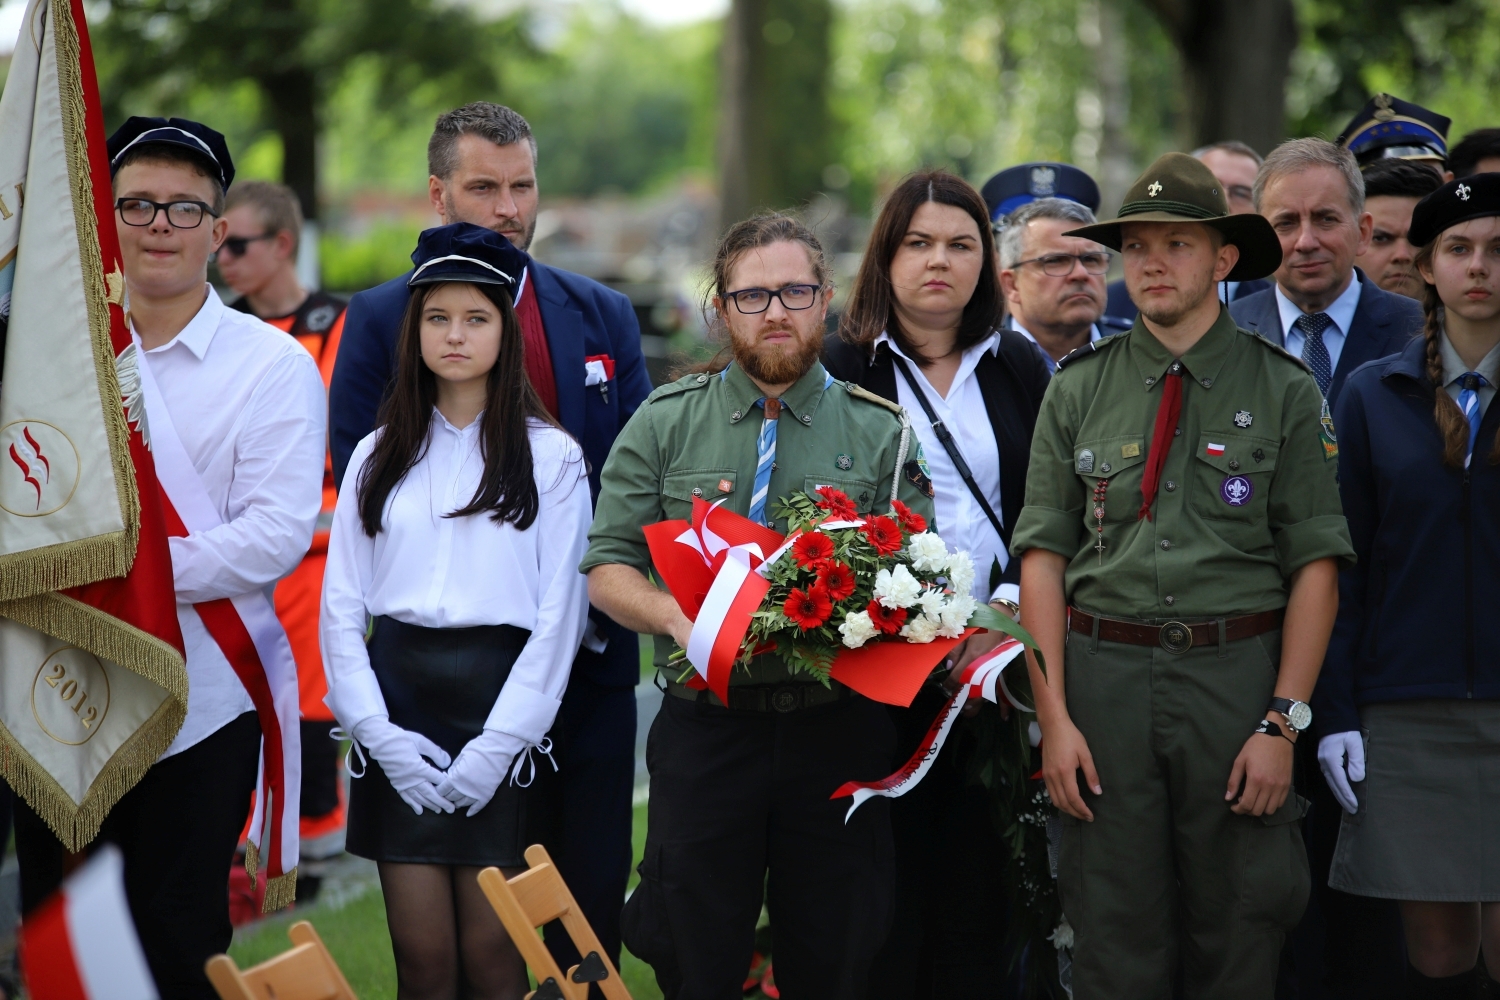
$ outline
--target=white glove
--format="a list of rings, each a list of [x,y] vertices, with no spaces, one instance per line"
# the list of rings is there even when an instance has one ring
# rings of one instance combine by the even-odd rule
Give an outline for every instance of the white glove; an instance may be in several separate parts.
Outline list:
[[[1358,801],[1350,783],[1364,781],[1366,768],[1364,748],[1360,731],[1347,731],[1324,736],[1319,742],[1317,754],[1323,774],[1336,799],[1346,812],[1353,814],[1358,811]]]
[[[487,729],[467,743],[452,765],[442,777],[436,791],[449,802],[461,808],[467,808],[467,815],[472,817],[487,805],[508,773],[516,754],[527,745],[523,739],[496,730]]]
[[[444,776],[442,769],[451,763],[450,755],[422,734],[405,730],[393,724],[384,716],[372,716],[355,725],[352,734],[354,740],[368,749],[372,757],[378,762],[392,786],[417,815],[421,815],[424,807],[446,813],[454,812],[454,805],[438,793],[437,786]],[[437,767],[428,764],[423,757],[429,758]]]

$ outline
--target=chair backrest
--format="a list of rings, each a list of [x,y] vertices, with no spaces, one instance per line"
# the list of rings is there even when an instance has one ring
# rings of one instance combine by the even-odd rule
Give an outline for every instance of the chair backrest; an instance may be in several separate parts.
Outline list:
[[[347,981],[327,951],[310,922],[300,921],[289,928],[288,935],[294,945],[291,949],[246,970],[240,970],[229,956],[221,954],[209,959],[206,965],[207,975],[222,1000],[357,1000]]]
[[[524,852],[530,867],[507,882],[499,868],[485,868],[478,877],[479,884],[541,986],[529,997],[535,1000],[587,1000],[589,983],[596,983],[608,1000],[633,1000],[545,849],[540,845],[533,845]],[[537,933],[537,928],[559,919],[584,960],[563,975]]]

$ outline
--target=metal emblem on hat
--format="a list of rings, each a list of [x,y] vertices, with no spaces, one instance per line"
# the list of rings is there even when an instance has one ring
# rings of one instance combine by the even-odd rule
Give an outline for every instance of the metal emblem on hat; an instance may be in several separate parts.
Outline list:
[[[1077,472],[1083,474],[1091,474],[1094,470],[1095,456],[1091,449],[1084,449],[1078,453],[1077,464]]]
[[[1464,201],[1468,201],[1472,190],[1468,185],[1460,184],[1455,190],[1457,197]]]
[[[1242,507],[1253,497],[1253,485],[1247,477],[1240,475],[1235,475],[1225,479],[1221,485],[1221,497],[1226,504],[1235,507]]]
[[[1030,193],[1037,197],[1049,197],[1055,194],[1056,171],[1049,167],[1039,166],[1033,168],[1030,173]]]
[[[1163,189],[1163,187],[1159,181],[1154,181],[1147,189],[1148,196],[1155,198]]]
[[[1386,122],[1393,119],[1397,116],[1391,106],[1392,100],[1390,95],[1382,93],[1375,97],[1374,102],[1376,106],[1376,110],[1373,115],[1377,121]]]
[[[1249,428],[1252,424],[1253,418],[1249,411],[1241,410],[1236,412],[1233,419],[1235,426],[1241,429]]]

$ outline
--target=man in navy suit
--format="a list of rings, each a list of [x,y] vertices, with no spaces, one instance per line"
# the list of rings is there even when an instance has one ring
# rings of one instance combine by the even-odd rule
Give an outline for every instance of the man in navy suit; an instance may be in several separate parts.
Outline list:
[[[1256,209],[1270,221],[1282,244],[1283,260],[1273,287],[1230,303],[1229,310],[1237,325],[1260,334],[1303,360],[1313,373],[1331,409],[1349,373],[1365,362],[1401,351],[1424,324],[1423,310],[1413,299],[1384,291],[1354,266],[1355,257],[1370,243],[1374,220],[1365,209],[1364,182],[1352,153],[1320,138],[1291,139],[1271,152],[1256,175],[1253,192]],[[1314,889],[1302,922],[1288,938],[1277,997],[1395,998],[1403,995],[1404,951],[1399,911],[1393,901],[1348,895],[1328,887],[1328,875],[1342,814],[1310,753],[1300,763],[1299,792],[1313,800],[1304,828]],[[1315,751],[1316,737],[1304,745]]]
[[[553,732],[558,765],[556,807],[548,844],[564,878],[606,950],[618,966],[620,942],[619,922],[630,868],[636,710],[634,689],[640,678],[638,638],[594,608]],[[591,490],[597,499],[600,473],[617,434],[652,389],[644,364],[638,322],[628,298],[592,280],[530,260],[517,296],[516,308],[526,342],[527,371],[548,409],[582,445],[588,462]],[[499,232],[524,251],[530,246],[538,214],[535,141],[525,118],[503,106],[480,101],[439,116],[429,146],[429,197],[443,223],[470,222]],[[374,429],[379,408],[392,375],[397,334],[408,302],[407,274],[351,298],[330,390],[331,450],[339,483],[355,444]],[[548,942],[563,968],[579,960],[566,935],[548,934]]]

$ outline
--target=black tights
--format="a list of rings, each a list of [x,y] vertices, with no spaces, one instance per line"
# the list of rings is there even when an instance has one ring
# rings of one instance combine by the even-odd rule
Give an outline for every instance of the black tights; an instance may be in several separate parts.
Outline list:
[[[400,1000],[521,1000],[529,989],[524,961],[477,883],[480,867],[382,862],[378,865],[395,959]]]

